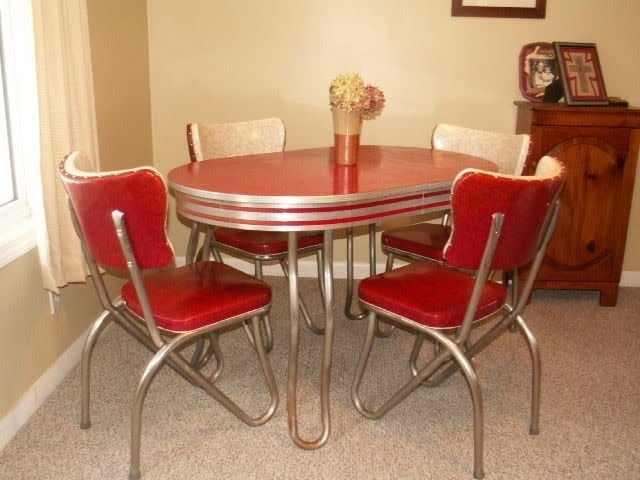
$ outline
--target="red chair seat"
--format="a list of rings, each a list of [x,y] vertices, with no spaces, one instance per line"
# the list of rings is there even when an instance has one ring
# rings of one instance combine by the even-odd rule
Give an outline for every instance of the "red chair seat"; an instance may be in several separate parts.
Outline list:
[[[391,229],[382,233],[381,239],[382,245],[393,249],[428,258],[435,261],[443,261],[443,257],[442,253],[451,231],[450,227],[439,224],[421,223],[397,228]]]
[[[190,331],[264,307],[271,302],[271,289],[266,283],[222,263],[216,262],[200,262],[170,270],[157,272],[143,277],[149,299],[158,327],[173,332],[181,332]],[[129,309],[139,316],[143,317],[142,309],[134,288],[133,281],[128,281],[121,289],[122,298]]]
[[[360,300],[379,308],[407,318],[428,327],[439,328],[457,327],[461,325],[474,283],[474,277],[462,272],[430,263],[415,263],[362,280],[359,285],[359,296]],[[500,310],[505,301],[508,290],[504,285],[493,282],[487,282],[478,305],[475,320]]]
[[[271,255],[286,254],[288,250],[288,232],[260,231],[253,231],[228,228],[217,228],[215,231],[215,239],[218,244],[224,245],[256,255]],[[298,249],[316,246],[321,247],[325,238],[322,232],[301,232],[298,237]]]

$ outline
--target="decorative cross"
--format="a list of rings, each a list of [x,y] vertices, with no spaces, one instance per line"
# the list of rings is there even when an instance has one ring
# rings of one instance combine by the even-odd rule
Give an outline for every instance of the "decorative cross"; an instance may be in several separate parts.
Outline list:
[[[575,54],[571,56],[572,63],[568,68],[569,71],[575,78],[576,76],[580,85],[580,90],[585,93],[592,92],[592,87],[589,79],[593,77],[594,69],[591,62],[587,63],[584,62],[585,56],[584,54]]]

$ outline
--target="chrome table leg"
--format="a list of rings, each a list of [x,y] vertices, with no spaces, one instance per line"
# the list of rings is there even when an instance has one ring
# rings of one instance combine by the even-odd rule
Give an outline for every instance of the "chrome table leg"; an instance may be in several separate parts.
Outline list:
[[[300,325],[299,320],[299,299],[297,259],[297,232],[290,232],[288,239],[289,248],[288,253],[290,316],[290,331],[288,369],[287,398],[288,423],[290,435],[294,443],[302,449],[315,449],[325,445],[330,433],[330,420],[329,401],[330,379],[334,330],[333,273],[332,265],[333,257],[333,235],[331,230],[326,230],[325,235],[323,262],[324,260],[325,309],[325,330],[321,370],[321,382],[320,386],[322,431],[315,440],[306,440],[301,438],[298,432],[297,405],[297,375]]]

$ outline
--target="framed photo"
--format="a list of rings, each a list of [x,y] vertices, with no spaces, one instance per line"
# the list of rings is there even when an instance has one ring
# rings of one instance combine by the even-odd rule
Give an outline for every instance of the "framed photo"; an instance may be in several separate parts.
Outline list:
[[[582,105],[608,105],[608,99],[595,43],[588,43],[553,42],[554,48],[564,91],[564,97],[567,104]]]
[[[451,16],[457,16],[480,17],[499,17],[522,18],[545,18],[546,10],[546,0],[452,0]]]
[[[519,67],[520,90],[524,98],[534,102],[542,102],[546,87],[554,81],[559,78],[559,76],[554,48],[551,43],[540,42],[538,43],[531,43],[523,46],[519,58]]]

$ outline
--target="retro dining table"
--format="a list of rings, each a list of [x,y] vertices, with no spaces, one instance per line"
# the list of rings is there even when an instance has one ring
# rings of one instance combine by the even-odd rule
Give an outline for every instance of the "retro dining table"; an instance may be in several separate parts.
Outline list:
[[[333,231],[400,217],[445,210],[450,206],[450,188],[455,175],[467,167],[495,171],[495,165],[486,160],[457,153],[414,147],[361,145],[357,165],[345,166],[335,164],[333,147],[326,147],[214,159],[190,163],[172,169],[168,175],[168,184],[176,200],[177,212],[183,217],[199,223],[243,229],[288,232],[288,269],[290,310],[287,403],[289,432],[294,443],[305,450],[323,446],[330,434],[329,390],[334,330],[333,272]],[[298,433],[297,402],[297,378],[299,335],[298,269],[296,232],[322,229],[326,235],[323,249],[325,330],[320,375],[320,407],[322,431],[314,440],[303,439]]]

